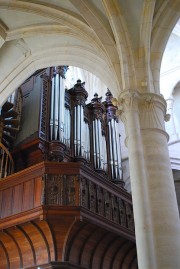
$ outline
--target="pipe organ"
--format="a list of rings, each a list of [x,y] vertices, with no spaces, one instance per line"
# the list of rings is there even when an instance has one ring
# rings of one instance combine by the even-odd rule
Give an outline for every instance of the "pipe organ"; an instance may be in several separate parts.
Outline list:
[[[93,167],[96,172],[101,173],[111,179],[115,183],[123,185],[122,176],[121,160],[120,139],[120,134],[118,128],[118,118],[116,114],[117,107],[112,104],[112,100],[113,96],[109,90],[107,91],[105,101],[102,103],[102,97],[100,97],[95,93],[93,98],[89,104],[86,104],[88,94],[85,88],[85,84],[78,80],[74,87],[68,90],[64,86],[64,82],[65,74],[68,68],[63,66],[58,67],[52,67],[50,71],[49,83],[43,83],[45,86],[42,91],[47,92],[47,84],[50,94],[45,93],[51,98],[44,98],[48,104],[44,104],[45,107],[49,107],[49,115],[46,116],[46,124],[48,123],[49,136],[45,135],[49,143],[49,155],[45,158],[57,161],[67,161],[71,160],[75,161],[79,161]],[[47,78],[47,76],[42,76],[42,78]]]
[[[17,138],[18,143],[23,144],[27,144],[26,141],[30,141],[31,137],[35,139],[29,149],[27,145],[25,151],[26,163],[23,164],[22,152],[18,156],[18,144],[14,151],[15,161],[16,163],[20,157],[19,163],[22,165],[15,170],[20,170],[44,160],[50,161],[77,162],[83,163],[113,182],[123,186],[121,161],[120,136],[118,118],[116,114],[117,108],[112,102],[113,97],[109,89],[103,102],[96,92],[91,102],[87,104],[88,93],[85,88],[85,84],[78,80],[76,84],[70,89],[65,89],[64,82],[66,72],[68,68],[67,66],[57,66],[38,71],[24,83],[21,87],[25,93],[25,97],[29,96],[29,102],[26,100],[28,110],[24,117],[29,122],[28,126],[33,126],[34,117],[39,117],[39,124],[36,125],[39,130],[30,130],[29,138],[27,135],[28,130],[22,124],[20,133],[25,132],[23,136],[21,133],[19,137],[23,137],[23,141]],[[31,114],[32,110],[33,119],[27,119]],[[37,110],[38,101],[38,97],[40,102]],[[34,114],[39,110],[39,115]],[[35,143],[37,143],[37,147],[35,150]],[[14,96],[9,97],[13,100]],[[26,109],[24,105],[24,114]],[[32,90],[34,86],[34,94]],[[26,134],[27,140],[24,138]]]

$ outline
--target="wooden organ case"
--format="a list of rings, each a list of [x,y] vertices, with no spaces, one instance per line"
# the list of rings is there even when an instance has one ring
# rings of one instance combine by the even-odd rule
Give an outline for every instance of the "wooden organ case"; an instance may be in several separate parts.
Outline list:
[[[58,268],[69,269],[73,268],[80,269],[112,269],[119,268],[136,269],[137,265],[133,215],[131,195],[125,191],[122,178],[120,139],[118,120],[116,113],[117,107],[113,105],[111,92],[107,90],[105,101],[95,93],[91,102],[87,104],[88,95],[84,84],[79,79],[72,89],[65,89],[64,82],[67,66],[58,66],[37,71],[21,86],[23,101],[21,129],[17,135],[13,147],[9,148],[16,173],[12,171],[5,175],[3,171],[2,157],[0,157],[1,165],[0,196],[0,254],[1,260],[0,269],[16,269],[20,268],[33,269]],[[0,120],[0,137],[2,142],[2,132],[5,121]],[[7,147],[3,144],[2,149]],[[5,133],[9,130],[5,128]]]

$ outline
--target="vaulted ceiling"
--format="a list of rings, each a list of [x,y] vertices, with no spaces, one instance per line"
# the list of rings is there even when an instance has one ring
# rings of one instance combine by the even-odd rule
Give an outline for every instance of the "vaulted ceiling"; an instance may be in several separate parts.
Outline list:
[[[159,92],[159,73],[162,56],[166,43],[171,32],[180,15],[180,0],[174,0],[65,0],[35,0],[31,1],[21,0],[0,0],[0,105],[8,96],[17,87],[36,70],[48,66],[64,64],[77,66],[87,70],[93,73],[101,79],[112,91],[117,97],[120,91],[131,88],[136,88],[140,91],[144,91]]]

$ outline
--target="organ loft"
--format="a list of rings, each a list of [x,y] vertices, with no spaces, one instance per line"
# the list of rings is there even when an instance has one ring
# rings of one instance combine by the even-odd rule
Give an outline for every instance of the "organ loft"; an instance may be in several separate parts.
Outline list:
[[[96,92],[90,102],[87,101],[88,97],[84,82],[79,81],[70,89],[65,88],[64,80],[69,66],[56,66],[37,71],[22,84],[8,99],[2,106],[0,111],[0,202],[1,206],[0,215],[0,269],[48,269],[53,268],[74,269],[113,269],[118,268],[137,269],[137,264],[133,212],[131,195],[124,188],[121,159],[120,142],[121,137],[117,112],[117,108],[113,103],[113,97],[109,88],[102,100]]]

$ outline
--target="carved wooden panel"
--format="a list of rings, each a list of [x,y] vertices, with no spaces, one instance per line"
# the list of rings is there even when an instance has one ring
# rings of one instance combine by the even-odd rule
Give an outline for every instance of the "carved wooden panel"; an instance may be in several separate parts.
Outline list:
[[[98,186],[97,187],[97,213],[101,215],[102,216],[104,216],[104,199],[103,188],[102,188]]]
[[[125,227],[126,227],[126,215],[125,206],[123,200],[120,198],[118,198],[118,204],[120,215],[120,224]]]
[[[90,205],[90,209],[91,211],[96,213],[96,205],[97,201],[96,194],[96,185],[94,183],[90,182],[89,183],[89,193]]]
[[[76,176],[66,175],[46,175],[45,182],[45,203],[48,205],[69,205],[74,206],[75,204],[75,182]]]
[[[130,230],[134,230],[134,222],[133,213],[132,206],[126,202],[125,203],[126,213],[127,221],[127,225]]]
[[[104,193],[105,207],[105,217],[110,220],[111,220],[111,200],[110,193],[109,192],[105,190]]]
[[[111,196],[112,202],[112,220],[117,223],[119,223],[119,212],[118,208],[117,197],[113,195]]]
[[[81,178],[80,186],[81,192],[80,190],[81,196],[81,206],[86,207],[84,208],[89,208],[89,192],[87,180],[85,178]]]

